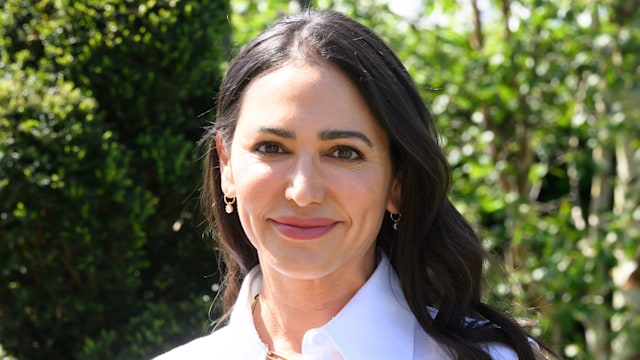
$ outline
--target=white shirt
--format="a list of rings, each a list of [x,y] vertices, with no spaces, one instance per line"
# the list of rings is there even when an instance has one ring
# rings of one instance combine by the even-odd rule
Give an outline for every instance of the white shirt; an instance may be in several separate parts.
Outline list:
[[[365,359],[369,360],[382,359],[389,360],[450,359],[448,353],[421,328],[407,304],[400,288],[399,281],[386,256],[382,256],[381,260],[373,274],[356,294],[336,316],[323,326],[308,330],[303,337],[302,352],[304,360],[350,360]],[[261,288],[262,276],[258,266],[250,271],[243,282],[228,325],[208,335],[176,348],[156,358],[155,360],[205,360],[226,359],[224,360],[266,360],[267,349],[260,339],[255,329],[251,309],[253,299]],[[493,359],[508,360],[517,359],[515,352],[506,346],[498,343],[489,343],[486,347]]]

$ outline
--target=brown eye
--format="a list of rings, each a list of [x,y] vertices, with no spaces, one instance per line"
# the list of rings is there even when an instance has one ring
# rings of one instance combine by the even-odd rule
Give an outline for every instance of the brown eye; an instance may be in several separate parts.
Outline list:
[[[331,154],[334,157],[341,160],[357,160],[361,158],[361,155],[359,151],[353,148],[345,146],[341,146],[336,148],[335,148]]]
[[[283,150],[279,144],[271,142],[266,142],[264,143],[258,144],[256,147],[256,151],[266,154],[272,154],[281,153],[284,151]]]

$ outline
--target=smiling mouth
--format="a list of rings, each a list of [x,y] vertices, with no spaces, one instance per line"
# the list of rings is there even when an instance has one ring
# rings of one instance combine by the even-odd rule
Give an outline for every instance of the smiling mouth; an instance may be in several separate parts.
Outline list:
[[[272,220],[272,223],[276,230],[286,237],[298,240],[312,240],[320,237],[331,231],[338,223],[334,221],[311,221],[289,222],[284,222]]]

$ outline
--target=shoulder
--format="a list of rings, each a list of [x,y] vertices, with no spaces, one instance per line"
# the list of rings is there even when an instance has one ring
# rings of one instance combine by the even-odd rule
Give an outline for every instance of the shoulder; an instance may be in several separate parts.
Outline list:
[[[421,332],[420,341],[416,342],[416,348],[419,354],[438,354],[440,359],[449,358],[449,353],[443,348],[417,324],[416,332]],[[489,356],[493,360],[518,360],[519,358],[515,350],[508,345],[500,342],[485,342],[480,345]],[[487,320],[478,320],[470,318],[465,318],[466,325],[487,326],[495,328],[500,328],[499,326]],[[431,307],[427,307],[428,310],[433,319],[436,317],[439,311],[437,308]],[[528,340],[531,346],[535,349],[540,349],[539,345],[533,338],[529,337]],[[434,358],[433,356],[429,358]]]
[[[223,354],[228,350],[226,344],[234,343],[229,341],[235,337],[233,331],[230,327],[224,327],[211,334],[191,341],[183,345],[177,347],[169,351],[154,358],[153,360],[167,360],[188,359],[192,360],[207,359],[211,359],[212,355],[219,356]]]
[[[425,358],[436,359],[450,359],[451,357],[450,353],[440,344],[422,329],[419,324],[416,323],[414,349],[415,359],[421,359]],[[488,342],[481,345],[485,351],[489,354],[492,360],[517,360],[518,357],[515,351],[507,345],[497,342]]]
[[[519,359],[518,355],[512,348],[507,345],[500,343],[495,342],[491,342],[483,345],[493,360],[515,360]],[[541,347],[537,341],[530,337],[528,339],[529,344],[535,353],[541,351]]]
[[[488,343],[483,346],[493,360],[517,360],[518,358],[517,354],[513,349],[506,345],[501,343],[495,343],[491,342],[493,343]]]

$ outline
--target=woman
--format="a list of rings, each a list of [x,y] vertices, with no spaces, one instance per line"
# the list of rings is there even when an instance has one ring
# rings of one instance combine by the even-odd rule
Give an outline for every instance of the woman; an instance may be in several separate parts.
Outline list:
[[[220,89],[216,122],[203,139],[208,144],[203,200],[226,267],[222,293],[229,324],[211,334],[167,353],[160,359],[447,359],[533,359],[542,355],[514,321],[481,301],[482,266],[485,255],[476,234],[447,198],[450,170],[439,144],[434,122],[405,68],[383,41],[367,28],[336,12],[309,11],[278,22],[251,41],[231,64]]]

